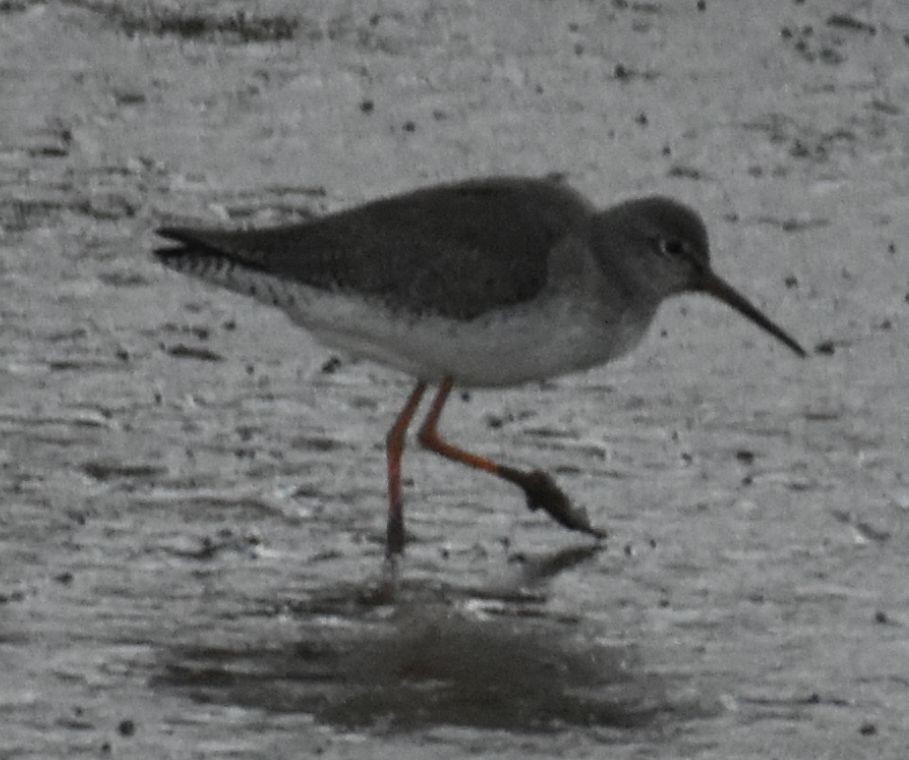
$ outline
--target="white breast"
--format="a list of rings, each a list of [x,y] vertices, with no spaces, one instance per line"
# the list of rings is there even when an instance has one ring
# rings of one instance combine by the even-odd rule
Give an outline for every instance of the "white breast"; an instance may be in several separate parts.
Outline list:
[[[330,292],[239,266],[229,265],[185,270],[189,274],[284,310],[292,321],[306,328],[325,345],[376,361],[428,381],[438,381],[450,375],[462,386],[507,386],[587,369],[615,358],[632,349],[643,336],[653,313],[641,314],[616,306],[617,298],[604,297],[603,284],[592,270],[572,274],[571,287],[551,287],[532,302],[512,306],[466,321],[426,314],[418,316],[392,309],[380,302],[337,291]]]
[[[452,375],[461,386],[506,386],[587,369],[622,355],[634,347],[646,331],[647,321],[635,320],[626,314],[608,321],[599,309],[555,297],[539,302],[513,307],[468,321],[459,321],[436,316],[404,316],[377,303],[333,294],[295,284],[284,286],[295,291],[295,306],[286,310],[293,321],[305,327],[323,343],[398,369],[428,381],[436,381]]]

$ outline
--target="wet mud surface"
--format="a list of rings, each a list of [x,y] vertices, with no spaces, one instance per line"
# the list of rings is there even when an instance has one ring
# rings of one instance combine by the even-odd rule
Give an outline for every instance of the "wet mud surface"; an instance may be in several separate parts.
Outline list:
[[[565,2],[324,4],[199,2],[184,10],[166,3],[22,2],[0,5],[0,757],[270,758],[477,757],[903,758],[909,745],[908,553],[909,305],[909,12],[900,2]],[[410,390],[410,380],[324,349],[267,308],[164,272],[151,260],[152,229],[164,223],[265,224],[304,218],[396,190],[479,174],[558,172],[601,204],[654,191],[677,196],[704,213],[718,269],[812,350],[799,362],[730,311],[693,297],[667,304],[640,350],[615,366],[511,390],[455,395],[440,426],[451,439],[509,463],[548,471],[610,536],[599,545],[528,511],[518,489],[409,448],[404,463],[408,547],[393,604],[383,603],[384,435]]]

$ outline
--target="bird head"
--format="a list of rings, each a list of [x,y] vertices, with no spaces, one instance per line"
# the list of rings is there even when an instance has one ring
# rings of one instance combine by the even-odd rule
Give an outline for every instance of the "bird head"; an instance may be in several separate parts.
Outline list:
[[[802,358],[807,354],[798,343],[727,282],[713,271],[710,261],[708,237],[705,226],[699,215],[687,206],[667,198],[655,196],[631,200],[597,214],[591,226],[591,245],[607,279],[616,278],[626,290],[654,307],[665,298],[679,293],[696,292],[707,294],[725,303],[784,344]]]

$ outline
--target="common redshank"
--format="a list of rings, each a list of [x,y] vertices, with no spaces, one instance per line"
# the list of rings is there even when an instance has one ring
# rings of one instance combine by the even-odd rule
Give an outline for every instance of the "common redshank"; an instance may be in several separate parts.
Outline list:
[[[415,375],[417,382],[386,438],[388,505],[386,552],[389,558],[402,553],[405,541],[400,471],[406,432],[429,383],[439,387],[417,435],[422,446],[442,456],[497,476],[522,488],[530,510],[542,509],[565,527],[597,536],[606,534],[591,525],[585,510],[574,506],[546,472],[515,469],[444,441],[438,430],[439,418],[453,386],[480,387],[509,386],[587,369],[619,357],[638,345],[664,298],[684,292],[704,292],[726,303],[804,358],[802,347],[711,269],[705,225],[695,211],[670,198],[654,196],[629,200],[600,211],[567,184],[536,178],[496,177],[433,186],[367,203],[308,222],[258,230],[163,227],[156,233],[177,244],[154,251],[165,266],[279,307],[323,343]]]

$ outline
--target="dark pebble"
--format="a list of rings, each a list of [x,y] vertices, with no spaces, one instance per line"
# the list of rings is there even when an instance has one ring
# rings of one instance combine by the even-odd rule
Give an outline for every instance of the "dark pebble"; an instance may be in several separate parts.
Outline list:
[[[321,372],[324,374],[333,374],[341,365],[341,360],[335,356],[331,356],[328,360],[324,362],[321,368]]]
[[[736,451],[735,455],[737,460],[745,464],[753,464],[755,457],[755,453],[749,450],[741,449]]]

